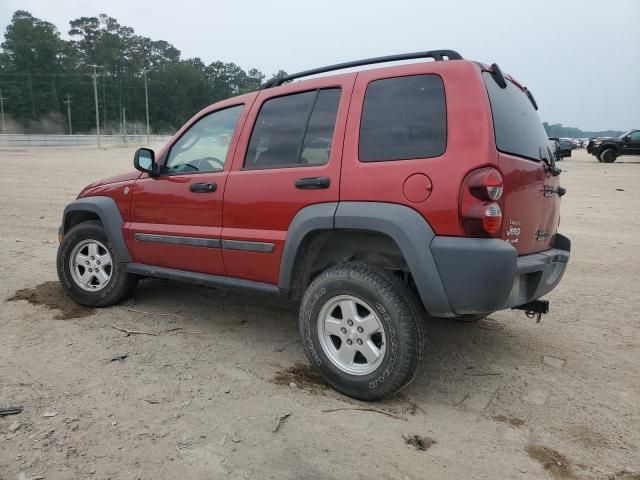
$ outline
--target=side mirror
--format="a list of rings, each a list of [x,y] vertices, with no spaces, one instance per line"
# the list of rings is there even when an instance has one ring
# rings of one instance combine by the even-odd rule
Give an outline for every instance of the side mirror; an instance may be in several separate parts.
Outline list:
[[[134,159],[134,167],[138,170],[144,173],[147,173],[151,175],[155,174],[155,154],[153,150],[146,148],[140,148],[135,152]]]
[[[624,142],[627,143],[630,141],[630,135],[626,135],[624,138]]]

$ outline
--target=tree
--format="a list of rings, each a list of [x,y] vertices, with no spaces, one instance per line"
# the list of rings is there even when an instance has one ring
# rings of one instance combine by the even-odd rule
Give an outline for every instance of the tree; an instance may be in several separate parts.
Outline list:
[[[547,122],[542,122],[548,136],[552,137],[575,138],[613,137],[619,136],[624,132],[620,131],[611,130],[601,131],[586,131],[573,127],[565,127],[561,124],[550,124]]]
[[[54,25],[32,16],[29,12],[18,10],[14,14],[5,32],[5,39],[1,46],[3,50],[3,72],[5,76],[12,76],[14,81],[10,87],[4,90],[13,98],[11,112],[15,120],[24,121],[34,120],[39,116],[59,109],[55,75],[62,71],[62,60],[65,50],[65,42],[61,39],[58,31]]]
[[[200,109],[212,103],[232,96],[257,90],[266,77],[255,68],[246,71],[236,64],[215,61],[207,65],[199,58],[182,59],[179,50],[168,42],[137,35],[133,28],[120,24],[117,19],[103,13],[95,17],[80,17],[70,21],[68,32],[72,40],[64,41],[53,24],[34,17],[28,12],[20,10],[15,12],[11,23],[7,28],[0,52],[0,80],[4,94],[12,99],[5,107],[6,113],[21,123],[25,131],[40,132],[45,130],[64,131],[66,110],[62,101],[68,93],[72,99],[72,116],[74,132],[92,132],[95,128],[94,98],[92,82],[93,64],[97,65],[99,107],[101,115],[101,130],[111,133],[121,132],[122,110],[126,110],[127,124],[139,123],[141,129],[145,122],[144,70],[147,74],[151,130],[160,133],[172,132]],[[287,75],[282,70],[275,75]]]

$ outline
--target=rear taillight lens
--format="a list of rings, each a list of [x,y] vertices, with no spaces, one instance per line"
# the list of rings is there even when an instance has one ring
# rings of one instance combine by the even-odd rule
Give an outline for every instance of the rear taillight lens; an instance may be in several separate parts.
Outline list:
[[[463,183],[460,201],[460,216],[464,233],[470,236],[493,237],[498,236],[502,223],[502,212],[499,202],[503,192],[503,182],[501,174],[495,168],[485,167],[468,174]]]

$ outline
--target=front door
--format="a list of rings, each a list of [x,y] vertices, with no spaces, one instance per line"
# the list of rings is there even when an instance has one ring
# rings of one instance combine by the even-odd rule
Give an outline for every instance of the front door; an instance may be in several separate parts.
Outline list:
[[[246,108],[243,104],[233,104],[210,112],[206,112],[188,124],[160,160],[160,174],[155,176],[144,175],[134,184],[131,213],[131,223],[126,227],[128,244],[135,262],[150,265],[202,273],[224,275],[225,271],[221,253],[220,236],[222,225],[222,204],[226,181],[237,136],[236,129]]]

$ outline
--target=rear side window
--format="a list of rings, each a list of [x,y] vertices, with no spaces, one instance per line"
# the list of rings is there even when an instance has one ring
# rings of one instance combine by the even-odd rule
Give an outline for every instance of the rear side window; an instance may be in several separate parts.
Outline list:
[[[489,72],[482,72],[490,100],[497,149],[503,152],[524,157],[538,161],[544,158],[551,161],[552,154],[549,150],[549,144],[546,132],[537,112],[526,94],[518,87],[509,80],[506,81],[507,86],[503,89],[498,85]]]
[[[365,162],[411,159],[434,157],[442,155],[446,148],[446,108],[444,86],[441,78],[433,74],[427,74],[378,80],[369,83],[365,95],[360,129],[359,146],[359,160]]]
[[[248,169],[270,168],[326,164],[329,159],[341,91],[338,87],[311,91],[269,99],[262,105],[254,126],[245,158],[244,167]]]

